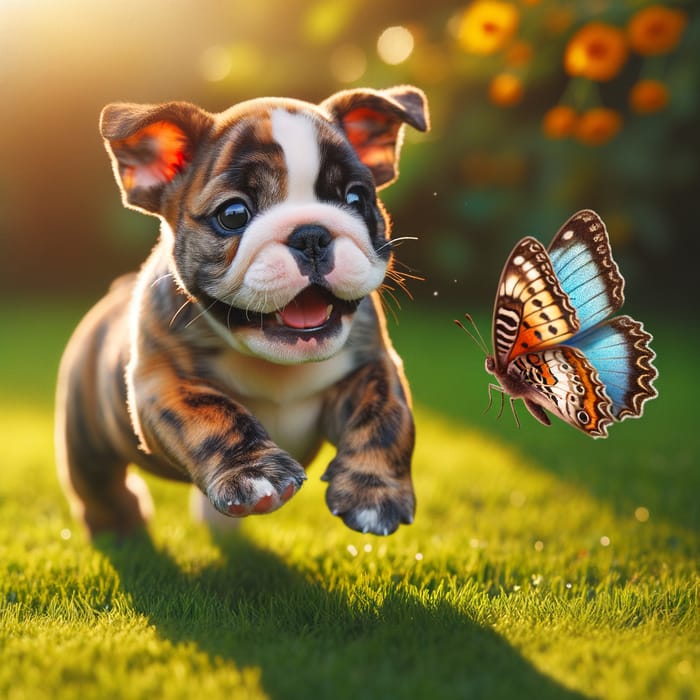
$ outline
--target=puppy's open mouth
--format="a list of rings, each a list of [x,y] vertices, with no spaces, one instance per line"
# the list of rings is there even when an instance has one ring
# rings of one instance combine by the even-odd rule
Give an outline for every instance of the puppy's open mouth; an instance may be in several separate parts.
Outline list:
[[[343,316],[354,313],[361,300],[343,300],[335,296],[328,290],[318,285],[311,285],[303,290],[288,304],[272,313],[262,313],[239,309],[213,299],[208,310],[214,314],[221,323],[232,329],[240,326],[255,327],[270,335],[291,340],[318,338],[327,335],[331,335],[339,329]]]
[[[274,320],[279,326],[301,331],[312,331],[321,329],[329,323],[335,310],[348,302],[343,302],[321,288],[315,285],[306,288],[288,304],[274,314]]]

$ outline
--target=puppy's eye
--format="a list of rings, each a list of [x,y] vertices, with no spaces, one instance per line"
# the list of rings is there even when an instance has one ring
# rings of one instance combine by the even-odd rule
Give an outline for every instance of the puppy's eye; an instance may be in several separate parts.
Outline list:
[[[242,199],[233,199],[223,204],[217,211],[214,217],[213,216],[217,231],[222,235],[232,235],[241,233],[252,217],[249,208]]]
[[[360,186],[353,186],[348,189],[345,198],[346,203],[351,206],[358,209],[362,208],[366,199],[366,191]]]

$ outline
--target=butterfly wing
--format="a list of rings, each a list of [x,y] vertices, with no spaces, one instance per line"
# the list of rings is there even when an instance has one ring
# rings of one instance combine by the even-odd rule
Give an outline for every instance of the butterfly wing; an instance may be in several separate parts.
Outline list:
[[[507,371],[509,383],[519,387],[519,394],[532,414],[541,422],[545,422],[543,408],[554,414],[562,420],[593,437],[606,437],[608,426],[613,423],[612,404],[596,369],[580,350],[567,346],[558,346],[517,356],[510,364]]]
[[[642,416],[644,402],[656,396],[657,392],[652,383],[658,375],[658,371],[652,364],[655,354],[649,345],[652,336],[644,330],[642,324],[627,316],[619,316],[587,332],[573,338],[569,342],[581,351],[596,370],[608,396],[612,402],[612,415],[618,421],[630,417]]]
[[[624,280],[617,265],[613,259],[607,231],[604,222],[596,213],[590,210],[582,210],[572,216],[558,231],[548,249],[553,269],[563,290],[577,314],[581,331],[585,331],[607,318],[622,306],[624,299]]]
[[[511,361],[520,354],[539,350],[562,342],[578,332],[580,325],[575,311],[558,281],[547,252],[539,241],[527,236],[515,246],[502,272],[495,300],[493,320],[493,345],[497,372],[503,373]]]
[[[627,316],[606,320],[624,303],[624,280],[613,258],[605,225],[594,211],[582,210],[569,219],[558,232],[547,251],[535,238],[524,238],[514,248],[501,274],[494,307],[493,326],[494,357],[487,358],[486,369],[498,378],[504,391],[514,398],[522,398],[532,415],[543,423],[549,423],[548,411],[592,437],[605,437],[612,422],[642,415],[644,401],[658,395],[652,384],[658,373],[652,362],[655,356],[649,345],[651,337],[638,322]]]

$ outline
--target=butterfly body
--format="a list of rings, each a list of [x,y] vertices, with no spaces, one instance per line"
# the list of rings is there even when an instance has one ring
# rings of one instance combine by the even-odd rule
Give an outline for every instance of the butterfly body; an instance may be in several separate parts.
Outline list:
[[[500,385],[491,385],[508,395],[511,401],[521,398],[532,415],[547,426],[550,422],[548,412],[593,437],[606,437],[608,428],[614,422],[642,415],[644,401],[658,395],[652,384],[658,373],[651,362],[655,356],[649,345],[650,337],[641,324],[628,316],[611,317],[624,303],[624,280],[613,258],[605,225],[595,212],[583,210],[571,217],[555,236],[548,250],[532,237],[524,238],[515,246],[504,267],[497,291],[493,319],[493,354],[486,358],[486,371],[495,376]]]

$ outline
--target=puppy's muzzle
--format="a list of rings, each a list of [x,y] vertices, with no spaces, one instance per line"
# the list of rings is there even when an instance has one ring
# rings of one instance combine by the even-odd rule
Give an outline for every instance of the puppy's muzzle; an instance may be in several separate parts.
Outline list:
[[[325,275],[332,271],[334,264],[332,242],[333,238],[330,232],[325,227],[315,224],[305,224],[297,227],[286,241],[299,268],[301,274],[308,277],[311,283],[321,284]]]

